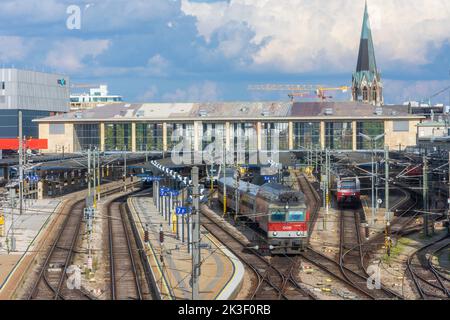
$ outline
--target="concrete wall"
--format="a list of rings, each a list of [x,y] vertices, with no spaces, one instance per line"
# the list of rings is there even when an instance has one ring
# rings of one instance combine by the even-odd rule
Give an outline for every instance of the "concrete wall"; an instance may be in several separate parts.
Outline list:
[[[409,131],[401,132],[394,132],[394,121],[388,119],[385,123],[385,134],[386,132],[385,140],[385,144],[392,150],[403,150],[409,146],[416,146],[417,142],[417,125],[421,122],[417,120],[413,120],[409,121]]]
[[[41,150],[41,152],[46,153],[61,153],[63,152],[70,153],[74,152],[74,124],[63,124],[64,131],[56,133],[51,133],[51,124],[39,123],[39,139],[48,139],[48,150]]]
[[[442,126],[429,126],[421,127],[423,126],[419,127],[418,128],[418,137],[419,139],[425,137],[440,137],[447,136],[447,128]]]

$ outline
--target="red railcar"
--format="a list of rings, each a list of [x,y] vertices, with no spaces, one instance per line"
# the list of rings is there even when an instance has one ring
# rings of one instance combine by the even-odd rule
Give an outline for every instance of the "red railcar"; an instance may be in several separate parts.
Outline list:
[[[249,220],[253,222],[265,233],[268,247],[272,254],[296,254],[306,249],[309,237],[311,221],[310,213],[303,193],[277,183],[268,183],[262,186],[259,186],[245,182],[240,182],[238,189],[234,178],[223,178],[218,181],[219,199],[223,204],[224,185],[226,185],[227,191],[227,207],[236,212],[236,197],[239,196],[239,210],[238,214],[244,216]]]
[[[360,205],[361,191],[361,187],[359,178],[355,175],[352,171],[344,169],[345,170],[340,170],[332,175],[331,179],[332,185],[332,189],[336,196],[337,203],[339,207],[356,207]]]

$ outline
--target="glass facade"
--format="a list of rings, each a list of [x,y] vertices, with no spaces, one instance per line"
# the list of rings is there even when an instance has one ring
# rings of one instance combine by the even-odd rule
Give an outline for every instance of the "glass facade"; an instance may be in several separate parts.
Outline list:
[[[333,150],[353,150],[353,133],[352,122],[325,122],[325,142],[326,148]]]
[[[230,141],[233,146],[233,150],[236,151],[240,149],[244,149],[247,151],[256,151],[258,146],[257,139],[257,123],[234,123],[230,125]]]
[[[372,142],[365,139],[359,135],[361,133],[370,137],[374,138],[380,135],[384,134],[385,130],[383,121],[370,121],[366,122],[357,122],[357,150],[372,150]],[[383,149],[385,140],[384,137],[376,141],[374,147],[376,149]]]
[[[210,123],[203,123],[199,131],[199,138],[202,142],[202,148],[200,149],[203,149],[208,145],[215,142],[216,141],[224,141],[224,132],[225,128],[224,124]]]
[[[97,147],[99,150],[100,146],[100,128],[99,124],[74,124],[74,152],[78,152],[86,150],[91,146],[93,148]]]
[[[118,124],[120,123],[105,123],[105,151],[120,151],[124,150],[131,151],[132,144],[131,137],[131,123]]]
[[[261,146],[263,150],[272,150],[272,148],[276,148],[277,143],[274,139],[278,139],[278,150],[283,151],[289,150],[289,127],[288,123],[273,122],[271,123],[262,123],[261,128],[262,132],[261,133],[262,144]]]
[[[19,135],[19,130],[18,126],[19,118],[18,110],[0,110],[0,138],[17,138]],[[51,112],[46,111],[22,110],[23,135],[26,137],[39,138],[39,128],[38,123],[32,121],[36,119],[47,117],[51,115]]]
[[[136,123],[136,147],[137,151],[154,151],[163,152],[163,123]]]
[[[185,146],[190,145],[191,147],[191,151],[194,151],[194,123],[167,123],[167,145],[168,151],[172,151],[174,147],[183,141],[186,143]]]
[[[320,122],[296,122],[293,127],[294,143],[294,150],[301,150],[310,148],[312,146],[313,148],[320,147]]]

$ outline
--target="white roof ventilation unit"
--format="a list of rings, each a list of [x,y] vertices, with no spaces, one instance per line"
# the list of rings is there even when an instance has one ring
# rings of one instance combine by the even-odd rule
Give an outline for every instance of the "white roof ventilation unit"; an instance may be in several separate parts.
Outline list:
[[[83,115],[81,111],[77,111],[76,113],[75,111],[75,118],[78,119],[82,119],[83,117]]]
[[[324,110],[324,114],[327,115],[332,115],[334,114],[334,110],[331,108],[327,108]]]
[[[208,111],[206,110],[199,110],[199,116],[202,117],[207,117],[208,115]]]
[[[270,115],[270,111],[266,111],[268,110],[264,111],[263,110],[262,115],[264,117],[269,117]]]
[[[378,116],[382,116],[383,114],[383,109],[381,107],[377,107],[374,112],[374,114]]]
[[[136,116],[137,118],[141,118],[145,116],[145,114],[144,110],[139,110],[136,112]]]

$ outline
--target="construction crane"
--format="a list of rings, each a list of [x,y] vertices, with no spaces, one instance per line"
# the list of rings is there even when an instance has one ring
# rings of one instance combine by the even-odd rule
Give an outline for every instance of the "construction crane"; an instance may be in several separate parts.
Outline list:
[[[334,98],[331,96],[327,96],[326,93],[330,91],[341,91],[345,93],[349,90],[349,86],[332,87],[328,87],[321,85],[288,85],[266,84],[261,85],[250,85],[247,90],[254,91],[289,91],[290,93],[288,94],[289,98],[293,101],[295,97],[310,98],[318,98],[323,101]]]

